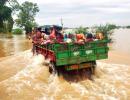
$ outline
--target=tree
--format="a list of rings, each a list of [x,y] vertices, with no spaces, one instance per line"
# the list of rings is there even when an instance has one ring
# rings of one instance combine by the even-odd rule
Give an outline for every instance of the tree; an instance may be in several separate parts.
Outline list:
[[[8,32],[12,32],[11,31],[13,27],[14,21],[13,23],[12,13],[15,8],[16,8],[16,3],[18,6],[18,2],[15,0],[0,0],[0,32],[6,32],[4,33]],[[8,7],[6,4],[7,2],[11,5],[12,3],[12,6]]]
[[[0,0],[0,4],[2,5],[6,5],[4,4],[9,0]]]
[[[18,19],[15,20],[17,25],[25,29],[26,33],[26,34],[30,32],[32,30],[32,26],[33,28],[36,24],[34,23],[36,23],[34,17],[35,17],[37,12],[39,12],[39,9],[36,3],[34,3],[26,1],[26,2],[23,3],[20,7],[20,11],[18,15]]]
[[[8,0],[9,5],[14,13],[19,10],[20,6],[20,4],[16,1],[18,0]]]
[[[0,32],[4,32],[5,31],[4,28],[5,30],[4,23],[5,21],[9,21],[7,20],[9,19],[13,16],[11,16],[12,11],[10,7],[8,7],[5,5],[6,1],[7,0],[1,0],[0,3]]]

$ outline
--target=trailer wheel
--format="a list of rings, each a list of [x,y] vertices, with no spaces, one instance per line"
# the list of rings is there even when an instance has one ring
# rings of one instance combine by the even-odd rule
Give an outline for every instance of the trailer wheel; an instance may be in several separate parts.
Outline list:
[[[90,67],[88,68],[84,70],[82,70],[86,72],[85,75],[87,78],[91,80],[92,78],[92,68]]]
[[[50,62],[49,67],[49,72],[55,75],[57,73],[55,64],[53,63],[55,62]]]

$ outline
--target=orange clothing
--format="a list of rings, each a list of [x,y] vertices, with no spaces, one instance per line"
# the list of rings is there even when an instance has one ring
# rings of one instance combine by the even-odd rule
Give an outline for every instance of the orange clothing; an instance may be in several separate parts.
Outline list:
[[[84,34],[76,34],[76,37],[77,41],[81,40],[85,40],[85,38]]]

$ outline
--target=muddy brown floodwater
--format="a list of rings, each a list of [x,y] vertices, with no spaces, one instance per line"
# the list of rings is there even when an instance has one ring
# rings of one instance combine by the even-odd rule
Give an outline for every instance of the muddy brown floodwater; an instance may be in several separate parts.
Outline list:
[[[4,49],[0,49],[0,56],[2,57],[0,61],[0,100],[129,100],[130,98],[130,61],[129,50],[130,46],[126,43],[130,43],[130,39],[129,41],[123,44],[128,46],[125,48],[127,46],[122,46],[122,49],[119,50],[117,45],[118,41],[115,37],[114,37],[116,41],[113,47],[115,49],[111,51],[110,51],[108,60],[102,60],[97,61],[97,66],[95,75],[93,77],[94,80],[92,81],[86,79],[75,83],[76,82],[71,82],[71,83],[62,78],[55,75],[49,73],[48,68],[45,64],[46,61],[42,55],[34,56],[32,54],[30,49],[31,47],[31,41],[28,40],[23,37],[25,36],[16,36],[11,39],[5,38],[0,38],[0,47]],[[124,30],[120,29],[119,30],[115,30],[115,34],[123,32],[127,34],[129,37],[130,30],[122,29]],[[3,56],[7,56],[5,57],[3,59]]]
[[[30,49],[31,45],[31,40],[26,39],[26,36],[24,35],[12,35],[12,37],[10,38],[8,38],[8,35],[0,34],[0,57],[3,57],[13,55],[23,51],[26,50]]]

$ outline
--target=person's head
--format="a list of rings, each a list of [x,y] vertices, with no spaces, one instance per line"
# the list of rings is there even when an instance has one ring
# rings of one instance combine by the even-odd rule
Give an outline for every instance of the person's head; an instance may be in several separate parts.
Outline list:
[[[87,36],[88,39],[93,38],[93,37],[92,33],[88,33]]]
[[[41,27],[37,28],[37,32],[41,32],[41,28],[39,28]]]
[[[37,28],[36,33],[37,38],[40,38],[41,36],[41,28]]]
[[[103,34],[104,33],[99,33],[99,37],[101,41],[104,37]]]
[[[104,38],[103,33],[96,33],[96,39],[98,39],[102,40]]]

